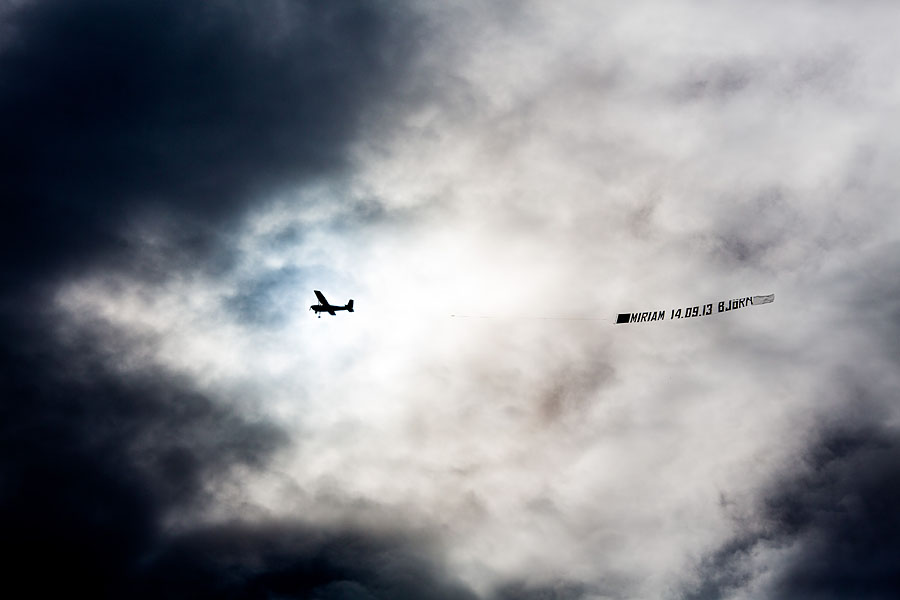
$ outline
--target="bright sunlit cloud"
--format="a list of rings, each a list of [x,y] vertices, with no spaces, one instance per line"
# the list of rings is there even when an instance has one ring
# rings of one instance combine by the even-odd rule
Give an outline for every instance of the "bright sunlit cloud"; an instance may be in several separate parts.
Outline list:
[[[177,558],[181,540],[222,531],[265,547],[277,524],[353,532],[404,548],[397,564],[422,566],[402,553],[422,543],[453,598],[752,598],[804,596],[799,573],[834,561],[834,542],[850,527],[877,541],[862,510],[897,495],[878,487],[896,474],[896,360],[897,184],[892,173],[900,152],[894,133],[900,87],[893,77],[898,19],[891,4],[646,2],[623,4],[588,2],[415,7],[415,36],[398,36],[380,6],[346,21],[325,14],[321,49],[309,55],[336,60],[317,102],[320,71],[282,66],[308,51],[307,45],[274,46],[239,65],[256,88],[255,64],[273,70],[286,87],[268,106],[299,141],[309,129],[314,148],[270,130],[257,161],[223,158],[213,134],[195,179],[182,173],[144,194],[200,195],[190,209],[160,201],[141,203],[109,236],[128,251],[103,246],[52,280],[52,342],[73,359],[89,346],[114,384],[177,382],[172,421],[210,412],[213,423],[202,433],[159,434],[161,482],[187,480],[185,500],[160,502],[151,518],[166,524],[156,543]],[[668,310],[773,292],[776,302],[694,319],[673,320]],[[240,440],[232,454],[203,446],[185,467],[177,459],[218,434]],[[618,312],[667,310],[661,322],[616,325]],[[272,5],[288,35],[308,36],[302,16]],[[354,299],[355,313],[314,314],[315,289],[337,306]],[[268,125],[235,91],[233,112]],[[252,43],[212,20],[219,43]],[[357,57],[348,31],[374,46]],[[291,105],[312,112],[298,122]],[[239,126],[229,140],[253,135]],[[220,193],[221,206],[203,194]]]

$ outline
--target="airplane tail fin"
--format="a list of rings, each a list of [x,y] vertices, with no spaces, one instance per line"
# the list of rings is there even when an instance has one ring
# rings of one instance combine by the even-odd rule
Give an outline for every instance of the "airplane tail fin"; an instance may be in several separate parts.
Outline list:
[[[351,298],[346,306],[348,312],[354,312],[354,307],[353,309],[354,302]]]

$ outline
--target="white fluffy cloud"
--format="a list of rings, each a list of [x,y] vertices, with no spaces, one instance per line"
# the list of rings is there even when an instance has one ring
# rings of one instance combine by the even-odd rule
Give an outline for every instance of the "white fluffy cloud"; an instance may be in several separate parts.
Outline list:
[[[873,381],[877,394],[894,385],[879,337],[878,307],[867,306],[855,291],[872,282],[871,267],[897,248],[897,146],[896,13],[890,3],[698,3],[555,3],[445,10],[433,18],[434,43],[422,58],[406,102],[391,108],[355,150],[356,169],[349,178],[287,193],[250,215],[231,243],[239,259],[226,275],[196,271],[153,284],[113,273],[70,282],[57,299],[75,327],[104,323],[126,339],[117,362],[125,370],[148,361],[186,375],[247,410],[276,419],[295,434],[293,447],[265,474],[246,474],[240,498],[274,514],[341,520],[396,518],[437,532],[451,563],[468,583],[483,591],[504,580],[574,580],[613,597],[661,597],[692,581],[695,565],[757,515],[754,501],[773,474],[791,468],[828,416],[843,411],[842,372]],[[615,326],[616,312],[666,309],[773,291],[775,304],[685,321]],[[358,312],[317,319],[305,309],[319,288],[336,304],[354,297]],[[223,519],[236,509],[227,498],[214,510]]]

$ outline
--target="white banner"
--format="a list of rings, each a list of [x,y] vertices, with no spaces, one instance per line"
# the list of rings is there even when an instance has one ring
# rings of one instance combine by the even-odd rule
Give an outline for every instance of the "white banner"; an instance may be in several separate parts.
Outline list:
[[[629,313],[619,313],[616,320],[616,324],[631,323],[639,323],[666,320],[667,316],[671,320],[707,316],[759,304],[766,304],[774,302],[774,294],[750,296],[721,301],[717,303],[712,303],[668,310],[659,310]]]

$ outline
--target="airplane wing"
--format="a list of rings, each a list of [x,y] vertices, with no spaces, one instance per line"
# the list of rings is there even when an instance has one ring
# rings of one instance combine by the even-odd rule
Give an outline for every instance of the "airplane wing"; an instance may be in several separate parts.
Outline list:
[[[333,316],[337,316],[336,315],[335,311],[331,310],[326,311],[331,315]]]
[[[322,293],[318,290],[314,290],[314,292],[319,301],[322,305],[329,305],[328,301],[326,299]]]

